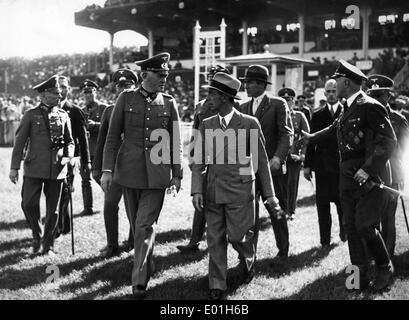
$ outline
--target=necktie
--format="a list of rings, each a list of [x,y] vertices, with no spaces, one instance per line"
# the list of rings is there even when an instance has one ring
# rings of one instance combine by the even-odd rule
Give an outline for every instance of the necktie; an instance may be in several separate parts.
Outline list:
[[[222,117],[221,123],[221,127],[224,132],[227,128],[227,124],[224,117]]]
[[[346,100],[343,104],[344,109],[344,113],[346,113],[349,107],[348,108],[348,104]]]
[[[255,116],[257,111],[258,106],[257,101],[257,100],[253,98],[252,107],[253,116]]]
[[[334,113],[335,114],[333,105],[329,105],[329,109],[331,114],[332,119],[334,117]]]

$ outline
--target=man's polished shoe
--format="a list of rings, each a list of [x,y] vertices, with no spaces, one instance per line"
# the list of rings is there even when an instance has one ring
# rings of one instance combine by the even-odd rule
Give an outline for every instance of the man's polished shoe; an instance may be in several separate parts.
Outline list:
[[[208,296],[209,300],[225,300],[226,298],[226,292],[225,290],[217,289],[210,289],[209,292]]]
[[[41,255],[44,256],[52,257],[56,256],[56,255],[55,251],[51,248],[47,248],[49,249],[44,249],[41,251]]]
[[[90,208],[86,208],[80,212],[79,215],[82,216],[88,216],[96,214],[100,212],[101,211],[94,210]]]
[[[331,248],[331,244],[330,243],[326,243],[321,245],[321,249],[326,250],[332,249]]]
[[[375,280],[370,284],[370,290],[373,292],[381,292],[388,289],[389,287],[393,282],[393,273],[394,269],[391,263],[387,266],[383,267],[377,267],[376,270]]]
[[[125,252],[130,252],[134,247],[133,241],[132,243],[126,240],[127,241],[125,241],[122,243],[123,249]]]
[[[244,259],[240,257],[238,258],[240,259],[239,268],[241,269],[242,273],[242,279],[243,283],[247,284],[251,282],[255,275],[255,266],[254,262],[250,270],[248,270]]]
[[[346,242],[347,240],[347,236],[345,232],[341,232],[339,236],[340,236],[340,240],[343,242]]]
[[[288,256],[289,255],[285,254],[278,253],[275,258],[274,261],[269,264],[269,265],[273,270],[275,272],[279,273],[284,271],[287,263],[288,261]]]
[[[250,270],[245,269],[243,273],[244,276],[243,281],[245,284],[249,284],[253,279],[255,275],[255,269],[254,264]]]
[[[107,258],[111,258],[119,255],[119,251],[118,247],[114,247],[108,246],[101,250],[101,254]]]
[[[132,296],[136,299],[141,300],[139,299],[144,299],[146,296],[147,295],[146,286],[140,285],[136,285],[138,286],[132,286]]]
[[[39,253],[39,252],[41,248],[41,241],[39,240],[33,240],[32,245],[32,254],[36,254]]]
[[[182,253],[190,253],[194,252],[199,251],[199,246],[198,244],[190,243],[190,242],[186,245],[180,245],[176,246],[178,250]]]

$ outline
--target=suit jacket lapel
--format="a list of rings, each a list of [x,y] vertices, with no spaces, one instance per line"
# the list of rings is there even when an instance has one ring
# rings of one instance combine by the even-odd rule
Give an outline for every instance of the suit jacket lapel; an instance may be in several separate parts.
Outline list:
[[[261,119],[261,118],[265,112],[268,99],[267,95],[265,95],[257,109],[256,114],[254,115],[257,119]]]
[[[237,144],[237,130],[241,128],[242,128],[242,124],[241,117],[238,112],[236,109],[227,127],[227,130],[232,129],[235,131],[235,139],[236,139],[235,143]],[[228,143],[223,143],[223,148],[216,149],[215,150],[216,146],[215,140],[213,140],[214,146],[213,145],[214,155],[214,163],[216,163],[217,156],[223,151],[226,155],[227,154],[229,145]],[[219,124],[213,127],[217,129],[220,128],[220,122]],[[217,119],[219,123],[219,118],[217,115]]]
[[[334,115],[334,119],[338,118],[341,113],[343,109],[343,105],[339,102],[338,103],[338,107],[336,113]]]

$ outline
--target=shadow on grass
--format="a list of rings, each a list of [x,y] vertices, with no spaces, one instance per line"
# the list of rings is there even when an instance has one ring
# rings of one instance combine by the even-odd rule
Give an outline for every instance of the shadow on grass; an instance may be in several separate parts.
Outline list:
[[[156,234],[155,239],[155,244],[163,244],[180,240],[180,239],[184,239],[189,240],[190,238],[191,230],[189,229],[182,229],[178,230],[174,230],[158,233]]]
[[[69,291],[73,292],[89,287],[94,283],[102,280],[108,284],[96,290],[77,295],[73,300],[87,300],[94,299],[102,295],[106,295],[124,286],[129,286],[129,293],[131,293],[131,277],[133,262],[133,255],[117,259],[109,260],[104,264],[91,269],[88,273],[84,274],[78,282],[68,284],[60,287],[60,291]],[[174,266],[192,263],[200,261],[207,254],[207,250],[203,250],[195,253],[182,255],[178,252],[165,256],[154,256],[155,268],[155,272],[152,277],[153,279],[158,274]],[[169,294],[161,293],[161,298],[172,299],[178,299],[174,296],[178,290],[186,290],[178,286],[174,291],[170,290]],[[185,282],[190,283],[190,279],[180,278],[180,282]],[[120,297],[120,299],[132,298],[131,294]]]
[[[330,251],[338,244],[333,244],[328,248],[315,247],[296,255],[290,255],[287,261],[283,263],[279,261],[277,257],[258,260],[256,263],[256,273],[261,273],[270,276],[277,277],[283,275],[288,274],[294,271],[302,269],[306,267],[316,265],[322,260],[329,255]]]
[[[297,200],[297,208],[304,207],[315,206],[316,202],[315,194],[308,196]]]
[[[26,258],[29,254],[25,251],[18,251],[20,252],[16,252],[9,254],[8,254],[0,258],[0,268],[1,268],[19,263],[22,259]]]
[[[45,282],[49,274],[46,273],[46,267],[52,264],[52,260],[50,261],[48,260],[35,267],[21,270],[22,269],[12,268],[5,271],[2,276],[2,280],[0,283],[0,289],[4,289],[15,290],[27,288]],[[59,270],[61,275],[66,275],[70,273],[75,270],[80,270],[103,259],[103,257],[99,256],[95,256],[90,258],[80,259],[66,263],[58,263]],[[35,259],[43,259],[40,257],[36,257]]]
[[[0,231],[8,231],[14,229],[29,229],[29,226],[26,220],[17,220],[19,221],[9,222],[0,222]]]
[[[32,240],[31,238],[21,238],[23,239],[18,239],[1,243],[0,244],[0,252],[2,252],[10,250],[16,250],[24,248],[29,247],[31,246]]]
[[[367,292],[363,292],[347,290],[345,283],[347,275],[344,271],[340,271],[340,272],[328,275],[324,277],[318,279],[310,284],[303,287],[300,291],[283,299],[287,300],[356,300],[369,299],[371,296],[371,294]]]

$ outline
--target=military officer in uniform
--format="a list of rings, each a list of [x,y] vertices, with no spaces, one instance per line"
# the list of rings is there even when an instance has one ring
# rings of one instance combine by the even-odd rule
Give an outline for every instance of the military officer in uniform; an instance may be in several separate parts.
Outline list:
[[[142,85],[137,89],[124,91],[119,97],[113,110],[103,155],[103,174],[101,180],[101,185],[105,192],[109,191],[112,180],[112,174],[114,170],[114,181],[123,187],[125,205],[128,216],[131,221],[134,235],[134,262],[132,274],[132,286],[133,296],[139,299],[145,297],[148,282],[153,270],[153,250],[155,235],[154,228],[159,216],[163,203],[166,189],[170,188],[178,192],[180,188],[182,176],[181,162],[182,152],[180,133],[180,121],[175,100],[172,96],[162,93],[164,89],[169,70],[168,64],[170,56],[168,53],[161,53],[146,60],[135,62],[141,69]],[[123,133],[123,143],[121,138]]]
[[[266,67],[259,65],[251,65],[246,71],[245,77],[242,79],[248,95],[252,99],[244,104],[240,105],[239,111],[246,114],[253,115],[259,120],[266,142],[266,149],[269,161],[275,192],[282,208],[286,211],[287,199],[287,180],[285,174],[286,167],[285,163],[293,138],[292,122],[287,104],[284,99],[267,95],[266,91],[267,85],[272,83],[268,80],[269,72]],[[276,216],[270,216],[278,250],[276,263],[276,267],[281,269],[288,257],[289,245],[289,236],[287,220]],[[256,192],[256,227],[258,226],[259,216],[259,206],[260,192]],[[256,228],[255,242],[257,245],[258,233],[258,228]],[[259,190],[259,186],[256,182],[256,189]]]
[[[203,121],[200,125],[201,144],[197,144],[200,149],[195,149],[195,158],[192,169],[192,181],[191,192],[195,209],[202,213],[206,200],[206,208],[205,213],[208,226],[207,237],[209,252],[209,299],[214,300],[224,299],[227,287],[227,245],[229,241],[240,255],[244,282],[249,283],[254,276],[255,250],[254,234],[255,222],[255,174],[259,177],[260,188],[267,203],[279,207],[278,200],[274,195],[272,180],[265,148],[264,139],[260,124],[256,118],[241,113],[234,109],[234,99],[241,99],[236,95],[242,83],[232,76],[224,73],[216,73],[209,86],[208,100],[213,104],[218,114]],[[207,180],[207,191],[203,190],[203,179]],[[239,158],[241,152],[248,161]],[[205,176],[201,173],[205,170],[209,171]],[[220,141],[223,141],[222,147],[218,147]]]
[[[288,106],[290,111],[290,114],[294,131],[294,139],[288,155],[286,163],[287,165],[287,202],[286,211],[288,220],[293,220],[295,212],[298,193],[299,179],[301,167],[304,160],[307,146],[303,141],[301,131],[309,132],[310,130],[307,118],[305,116],[302,112],[294,109],[294,99],[296,94],[294,90],[290,88],[283,88],[278,91],[278,96],[286,100]]]
[[[22,162],[24,148],[28,142],[26,155],[24,159],[24,174],[22,190],[22,208],[33,234],[33,254],[39,253],[53,255],[54,239],[58,221],[58,204],[62,183],[67,174],[67,163],[74,155],[74,144],[71,133],[71,126],[69,117],[65,111],[59,108],[59,102],[61,98],[61,91],[58,84],[58,76],[56,75],[32,88],[40,93],[41,103],[36,107],[27,110],[22,119],[16,134],[16,140],[13,150],[9,177],[13,183],[17,183],[19,175],[18,171]],[[44,229],[41,222],[40,199],[42,190],[46,199],[46,213]]]
[[[339,183],[339,153],[336,132],[334,132],[325,139],[314,144],[310,144],[307,149],[304,165],[304,177],[311,182],[312,176],[312,169],[315,173],[316,191],[316,202],[321,246],[324,248],[329,248],[331,243],[331,228],[332,224],[331,211],[331,201],[336,205],[339,224],[339,234],[341,241],[346,242],[346,237],[343,225],[343,220],[342,207],[340,202]],[[311,132],[317,132],[331,125],[339,116],[342,112],[343,108],[336,95],[336,81],[330,78],[325,85],[325,93],[326,98],[324,107],[314,112],[311,122]]]
[[[122,187],[115,182],[112,182],[108,192],[105,193],[104,204],[104,219],[107,238],[107,246],[102,251],[105,256],[109,258],[118,254],[118,218],[119,202],[122,196]],[[92,166],[92,174],[94,179],[99,183],[102,173],[103,151],[109,126],[109,123],[114,105],[106,107],[101,118],[101,123]],[[118,69],[113,75],[112,79],[115,84],[117,97],[125,90],[129,89],[134,90],[139,78],[133,71],[126,69]],[[133,247],[133,238],[132,229],[130,228],[127,242],[125,250],[128,251]]]
[[[75,146],[74,158],[79,157],[80,161],[79,166],[90,170],[91,162],[89,151],[86,123],[84,114],[80,108],[69,101],[68,96],[71,90],[69,79],[64,76],[59,76],[58,81],[61,91],[61,97],[60,105],[63,110],[66,111],[70,118],[72,134]],[[74,174],[73,170],[75,165],[79,165],[76,163],[68,163],[68,173],[67,177],[63,182],[59,207],[60,213],[59,217],[58,234],[67,234],[70,230],[70,215],[73,214],[70,210],[69,201],[70,197],[69,196],[70,188],[73,184],[74,180]]]
[[[96,99],[98,86],[96,83],[90,80],[85,80],[81,88],[85,98],[85,106],[82,110],[86,117],[89,140],[89,149],[91,160],[92,161],[94,156],[102,114],[107,106]],[[84,210],[79,214],[84,215],[91,215],[98,212],[93,210],[93,199],[91,183],[91,169],[87,166],[85,167],[81,167],[82,187]]]
[[[306,140],[319,141],[336,131],[340,155],[340,183],[341,201],[344,217],[344,225],[347,236],[351,263],[359,268],[360,273],[360,289],[369,288],[374,291],[381,291],[388,287],[393,281],[393,266],[382,236],[377,228],[380,223],[382,211],[385,207],[388,197],[386,191],[375,186],[374,182],[385,182],[390,176],[388,169],[388,159],[391,155],[396,145],[396,138],[386,110],[380,103],[365,94],[361,89],[362,81],[368,78],[356,67],[341,59],[339,65],[332,78],[336,79],[337,85],[337,97],[346,99],[344,106],[344,111],[332,125],[311,135],[305,132]],[[369,282],[368,269],[368,260],[366,248],[375,261],[376,267],[376,276],[373,282]]]
[[[394,81],[388,77],[377,74],[373,74],[368,77],[367,86],[367,94],[381,103],[386,109],[390,118],[391,123],[397,138],[398,143],[392,155],[389,160],[391,165],[392,179],[391,187],[397,190],[403,190],[404,184],[403,155],[407,146],[409,134],[409,127],[407,119],[396,111],[391,108],[388,102],[391,96],[391,92],[393,89]],[[389,192],[386,210],[383,211],[381,221],[381,232],[383,237],[391,259],[394,257],[394,252],[396,240],[396,233],[395,218],[399,197]]]
[[[200,212],[195,210],[192,224],[192,228],[190,240],[187,245],[178,245],[177,248],[179,250],[183,253],[187,253],[192,252],[199,250],[199,244],[203,236],[205,228],[206,223],[205,216],[204,212]],[[215,115],[217,112],[209,99],[202,99],[197,105],[193,121],[192,130],[193,135],[196,134],[199,127],[203,120]],[[229,70],[219,65],[210,68],[208,74],[208,78],[209,84],[217,72],[222,72],[228,74],[230,74]],[[194,143],[190,147],[191,151],[191,157],[193,158]],[[195,137],[193,136],[192,135],[191,142],[195,141]],[[206,190],[205,186],[203,190]]]
[[[309,125],[311,120],[312,114],[311,110],[305,102],[306,97],[303,95],[298,95],[297,98],[298,102],[298,106],[295,106],[295,109],[302,112],[305,116],[308,121]]]

